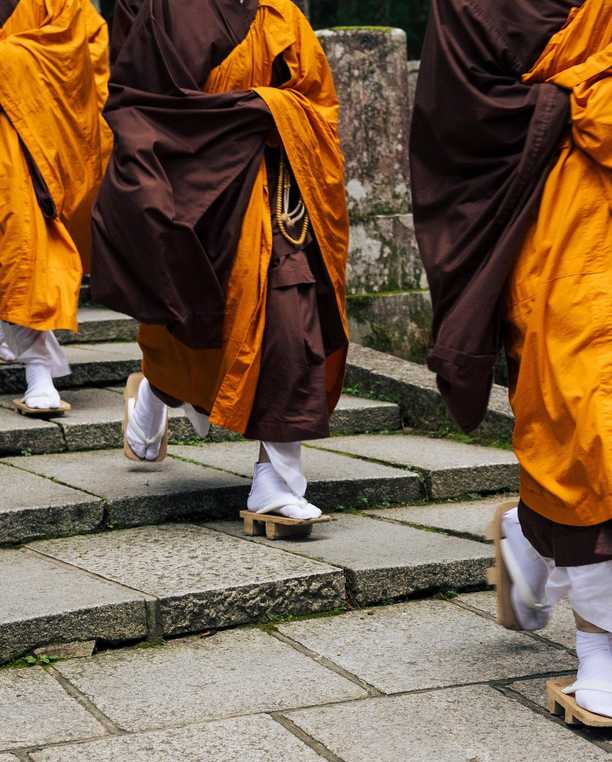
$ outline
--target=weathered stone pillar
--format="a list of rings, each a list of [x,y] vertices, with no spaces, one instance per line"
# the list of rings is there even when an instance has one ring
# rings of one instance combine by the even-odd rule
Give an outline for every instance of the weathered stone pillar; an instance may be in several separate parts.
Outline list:
[[[324,29],[318,35],[332,67],[341,104],[340,134],[346,158],[347,194],[351,219],[351,241],[348,276],[351,329],[355,341],[411,359],[424,359],[429,341],[431,310],[425,273],[418,253],[411,210],[409,174],[409,129],[415,81],[415,65],[408,62],[406,36],[402,30],[385,28]]]
[[[346,161],[347,190],[351,215],[355,219],[381,214],[405,214],[410,210],[408,170],[408,113],[406,107],[406,94],[408,90],[408,73],[406,35],[401,29],[375,28],[352,28],[320,31],[318,35],[332,67],[342,106],[340,129]]]

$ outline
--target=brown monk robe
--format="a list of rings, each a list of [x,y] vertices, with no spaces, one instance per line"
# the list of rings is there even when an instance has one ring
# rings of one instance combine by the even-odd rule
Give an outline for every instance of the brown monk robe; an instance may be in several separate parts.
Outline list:
[[[185,404],[198,430],[206,431],[206,419],[251,438],[289,446],[290,473],[279,464],[283,457],[266,445],[267,454],[284,476],[258,510],[275,502],[279,490],[299,505],[305,489],[295,442],[328,435],[328,421],[341,392],[347,345],[345,274],[348,243],[348,222],[343,183],[343,161],[337,133],[338,103],[329,67],[322,50],[304,16],[290,0],[210,0],[196,7],[185,1],[170,9],[160,1],[149,6],[120,4],[116,15],[117,35],[112,42],[113,70],[106,116],[115,134],[115,151],[94,212],[94,298],[139,318],[145,382],[139,389],[132,419],[143,435],[128,427],[137,458],[156,459],[165,418],[151,394],[171,405]]]
[[[100,115],[107,94],[108,62],[108,37],[105,23],[88,0],[0,0],[0,359],[26,364],[27,392],[19,403],[25,411],[56,410],[62,405],[52,379],[69,373],[68,363],[53,334],[53,329],[77,330],[78,295],[86,249],[78,247],[87,239],[93,194],[101,181],[110,145],[110,133]]]
[[[567,593],[577,616],[578,682],[571,691],[578,705],[612,719],[612,576],[611,415],[612,387],[610,302],[612,295],[612,3],[608,0],[438,0],[434,2],[418,90],[412,142],[412,163],[417,234],[432,286],[435,342],[429,362],[454,417],[468,431],[484,417],[496,355],[504,343],[510,369],[510,398],[516,417],[514,447],[522,469],[519,510],[500,511],[496,520],[499,621],[507,627],[537,630],[547,622],[553,603]]]

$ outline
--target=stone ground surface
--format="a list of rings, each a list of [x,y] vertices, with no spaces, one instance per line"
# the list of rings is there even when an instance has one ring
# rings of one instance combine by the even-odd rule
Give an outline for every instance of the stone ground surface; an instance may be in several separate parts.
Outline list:
[[[154,645],[99,651],[95,656],[63,659],[50,665],[0,669],[0,762],[23,760],[46,762],[311,762],[326,760],[333,762],[475,762],[553,760],[557,762],[594,762],[611,758],[612,732],[568,728],[544,709],[545,678],[570,673],[576,666],[569,610],[564,606],[548,629],[537,635],[504,631],[496,625],[490,613],[495,602],[491,591],[450,598],[427,599],[254,627],[220,630]]]

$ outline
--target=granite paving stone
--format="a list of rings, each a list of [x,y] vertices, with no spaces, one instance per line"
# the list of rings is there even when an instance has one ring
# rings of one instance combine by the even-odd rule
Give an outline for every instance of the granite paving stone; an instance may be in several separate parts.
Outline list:
[[[76,568],[57,563],[36,553],[23,549],[5,549],[0,551],[0,579],[3,583],[0,598],[0,662],[9,660],[43,645],[93,639],[126,640],[146,637],[147,631],[145,605],[145,595],[105,580],[94,577]]]
[[[0,464],[0,544],[13,544],[37,538],[68,535],[83,532],[92,531],[100,525],[103,519],[103,502],[98,498],[39,476],[8,465]],[[30,459],[22,458],[19,462],[24,462]]]
[[[547,708],[546,685],[548,678],[535,678],[535,679],[519,681],[512,683],[509,687],[514,691],[535,704],[543,708]]]
[[[271,718],[264,714],[210,722],[205,724],[183,728],[142,733],[76,745],[76,744],[47,749],[31,755],[34,762],[154,762],[261,762],[320,762],[322,758]]]
[[[345,569],[352,600],[358,605],[364,606],[432,589],[458,589],[485,583],[486,570],[491,564],[492,551],[488,546],[468,540],[449,538],[439,534],[356,515],[336,515],[333,522],[315,527],[310,538],[303,540],[283,540],[271,542],[263,538],[255,538],[255,542],[307,556]],[[214,522],[212,527],[236,536],[242,536],[242,525],[237,522]]]
[[[122,390],[120,395],[115,390],[94,388],[90,389],[68,390],[62,393],[63,399],[72,405],[72,411],[57,421],[64,433],[67,449],[72,451],[123,447],[123,434],[122,429],[124,411]],[[171,438],[179,440],[192,439],[197,436],[181,408],[169,411],[169,427]]]
[[[128,731],[148,730],[176,724],[226,718],[231,716],[260,713],[364,697],[366,693],[363,689],[258,629],[219,632],[213,637],[171,641],[162,647],[101,653],[92,659],[58,662],[55,667],[110,718]]]
[[[91,385],[103,385],[123,382],[129,373],[140,370],[141,352],[136,342],[110,342],[98,344],[78,344],[68,345],[65,349],[72,371],[71,375],[57,379],[56,385],[61,389],[74,388]],[[0,365],[0,394],[21,393],[25,387],[25,373],[22,365],[14,364]]]
[[[410,471],[397,469],[311,448],[303,448],[303,465],[309,484],[307,497],[322,509],[335,510],[341,507],[353,507],[418,500],[422,495],[422,486],[418,476]],[[170,448],[170,454],[195,462],[223,469],[252,479],[253,467],[258,457],[258,443],[250,442],[231,443],[196,446],[176,446]]]
[[[550,621],[547,627],[537,632],[538,636],[543,637],[568,649],[575,649],[575,641],[576,633],[575,622],[570,604],[567,600],[562,600],[553,610]],[[494,618],[496,614],[496,600],[494,591],[484,591],[460,596],[458,601],[480,610]]]
[[[330,429],[332,434],[349,434],[353,435],[371,432],[397,430],[401,428],[401,419],[399,406],[393,403],[371,400],[343,394],[330,420]]]
[[[367,515],[413,525],[442,530],[451,533],[469,536],[482,541],[487,540],[487,530],[497,508],[502,503],[512,499],[507,495],[502,495],[494,498],[476,501],[444,503],[371,510],[365,511]]]
[[[162,626],[164,634],[173,635],[215,627],[237,625],[268,617],[326,611],[346,605],[344,575],[341,570],[276,549],[271,549],[198,526],[184,524],[142,528],[35,543],[31,547],[45,554],[116,582],[134,587],[160,599]]]
[[[135,526],[185,518],[214,518],[234,516],[243,505],[248,491],[248,481],[227,473],[171,459],[161,464],[139,464],[128,461],[120,450],[94,451],[4,460],[27,470],[90,492],[106,500],[110,527]]]
[[[62,431],[56,423],[58,419],[48,420],[34,419],[18,414],[12,406],[12,401],[16,395],[0,396],[0,455],[11,454],[19,454],[23,452],[34,453],[51,453],[60,452],[66,449]]]
[[[16,748],[104,736],[105,732],[104,727],[73,699],[68,696],[57,681],[39,667],[23,669],[6,669],[0,671],[0,751],[8,750]],[[6,759],[0,754],[0,762]]]
[[[74,334],[68,331],[57,331],[56,334],[60,342],[64,344],[119,341],[126,342],[136,341],[138,330],[138,322],[126,315],[105,308],[92,306],[86,306],[79,309],[78,316],[79,328],[78,333]]]
[[[413,435],[394,434],[390,435],[366,435],[359,437],[341,437],[309,443],[310,446],[329,451],[351,454],[363,458],[418,470],[427,475],[429,493],[433,499],[446,499],[471,493],[513,490],[518,488],[518,464],[513,453],[506,450],[465,444],[446,439],[437,439]]]
[[[418,430],[444,433],[458,429],[451,417],[437,387],[435,375],[426,366],[366,347],[351,342],[348,355],[346,384],[361,389],[380,399],[386,399],[399,403],[404,424]],[[508,390],[495,384],[490,395],[488,411],[475,435],[510,441],[514,424],[514,419],[508,401]]]
[[[310,620],[279,625],[281,632],[387,693],[391,693],[495,680],[574,668],[576,659],[566,652],[524,634],[504,630],[491,621],[446,601],[424,600],[410,602],[369,611],[356,611],[330,619]]]
[[[9,754],[1,754],[0,752],[0,762],[17,762],[18,758],[16,756]]]
[[[506,762],[532,762],[537,759],[558,762],[602,762],[611,759],[606,752],[571,731],[505,696],[489,686],[469,686],[461,688],[394,697],[376,698],[334,706],[292,712],[289,717],[302,729],[313,736],[345,762],[397,762],[401,761],[430,762],[494,762],[502,759]]]

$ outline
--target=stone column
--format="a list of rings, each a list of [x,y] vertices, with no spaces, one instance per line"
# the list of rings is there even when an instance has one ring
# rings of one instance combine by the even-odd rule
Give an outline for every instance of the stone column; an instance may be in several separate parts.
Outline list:
[[[349,290],[349,308],[353,338],[362,343],[412,359],[422,359],[426,353],[429,337],[431,311],[426,279],[416,243],[411,207],[409,175],[409,130],[415,65],[408,66],[406,33],[400,29],[369,28],[326,29],[317,33],[333,69],[341,105],[340,133],[346,160],[346,184],[351,223],[351,241],[348,276]]]

